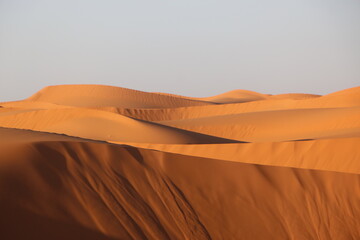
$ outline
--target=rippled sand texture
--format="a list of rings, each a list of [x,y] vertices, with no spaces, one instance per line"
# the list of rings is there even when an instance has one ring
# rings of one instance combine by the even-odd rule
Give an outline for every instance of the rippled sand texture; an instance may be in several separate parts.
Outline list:
[[[309,94],[290,94],[272,95],[243,90],[237,90],[206,98],[194,98],[162,93],[151,93],[116,87],[97,85],[59,85],[45,88],[25,100],[0,103],[0,239],[90,239],[196,239],[360,239],[360,87],[348,89],[322,96]]]

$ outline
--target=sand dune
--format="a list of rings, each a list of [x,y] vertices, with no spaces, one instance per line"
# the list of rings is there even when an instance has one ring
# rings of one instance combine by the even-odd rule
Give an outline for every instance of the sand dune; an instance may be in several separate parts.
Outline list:
[[[146,109],[140,108],[128,108],[106,107],[97,107],[97,109],[116,113],[148,121],[159,121],[200,118],[205,117],[230,115],[242,113],[268,111],[282,110],[303,109],[337,108],[356,107],[360,107],[360,87],[344,90],[337,93],[322,96],[304,97],[292,97],[295,95],[303,96],[308,94],[283,94],[283,97],[269,96],[268,99],[241,103],[218,104],[214,105],[196,106],[172,108]]]
[[[273,95],[269,96],[269,99],[291,99],[298,100],[314,98],[320,97],[322,95],[308,94],[301,94],[292,93],[288,94],[281,94]]]
[[[360,87],[340,91],[322,96],[298,93],[273,95],[241,90],[237,90],[206,98],[187,97],[161,93],[150,93],[116,87],[96,85],[66,85],[47,87],[25,100],[0,103],[0,239],[219,239],[360,239],[360,188]]]
[[[268,97],[267,95],[251,91],[241,90],[234,90],[225,93],[210,97],[203,98],[199,98],[200,100],[217,103],[221,104],[228,103],[238,103],[249,102],[254,101],[267,99]]]
[[[56,141],[54,142],[63,141],[70,142],[74,141],[79,142],[79,141],[90,142],[101,142],[88,139],[77,137],[73,137],[67,136],[63,134],[49,133],[37,131],[27,130],[22,129],[8,128],[0,127],[0,142],[3,143],[15,142],[16,143],[31,142],[29,143],[36,142],[49,142]]]
[[[100,234],[115,239],[288,239],[292,237],[299,239],[357,239],[360,235],[358,218],[360,211],[358,204],[360,194],[359,187],[359,175],[341,173],[239,163],[232,163],[219,160],[184,156],[105,144],[74,143],[66,142],[48,142],[29,145],[19,145],[5,149],[13,158],[1,158],[1,175],[2,207],[10,205],[9,217],[19,217],[8,222],[8,216],[0,215],[3,236],[18,236],[24,234],[20,229],[40,238],[65,239],[89,238],[102,239]],[[47,231],[36,228],[36,224],[41,224]],[[35,229],[29,229],[27,224],[35,225]],[[23,176],[15,181],[15,176]],[[59,232],[64,229],[71,232]]]
[[[104,141],[142,142],[163,143],[207,143],[236,142],[233,140],[223,139],[218,137],[208,136],[203,134],[174,128],[149,122],[145,122],[129,118],[121,115],[89,109],[64,108],[62,109],[34,110],[30,111],[21,110],[20,112],[15,111],[13,115],[7,114],[3,116],[0,115],[0,126],[5,127],[9,127],[62,134],[72,136]]]
[[[203,118],[166,121],[160,121],[161,124],[220,137],[250,142],[267,141],[283,141],[307,139],[316,139],[336,136],[337,134],[354,133],[360,129],[360,107],[352,108],[320,109],[305,109],[293,110],[269,111],[228,115]]]
[[[334,171],[339,172],[360,174],[360,166],[359,162],[360,152],[360,134],[355,137],[346,137],[330,139],[326,139],[302,141],[272,142],[248,143],[216,144],[193,144],[189,145],[179,144],[157,144],[131,143],[132,146],[147,149],[155,150],[163,152],[174,153],[189,156],[194,156],[229,161],[274,166],[280,166],[318,170]]]
[[[28,100],[35,101],[40,101],[65,105],[86,107],[91,106],[112,106],[121,107],[144,108],[153,108],[174,107],[204,105],[210,104],[210,103],[171,96],[162,95],[154,93],[143,92],[135,90],[117,87],[98,85],[60,85],[58,86],[54,86],[46,87],[29,98]]]

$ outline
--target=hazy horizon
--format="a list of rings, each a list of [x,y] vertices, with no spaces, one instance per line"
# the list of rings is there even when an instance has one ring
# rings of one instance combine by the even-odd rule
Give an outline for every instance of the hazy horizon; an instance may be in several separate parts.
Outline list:
[[[209,1],[205,2],[184,0],[180,2],[142,1],[121,2],[115,1],[92,1],[78,0],[50,1],[0,0],[0,102],[26,98],[48,85],[71,84],[100,84],[116,86],[151,92],[164,92],[188,96],[206,97],[237,89],[244,89],[264,93],[275,94],[296,92],[302,93],[325,94],[360,85],[360,0],[316,0],[292,1],[278,0],[269,2],[264,0],[224,1]]]

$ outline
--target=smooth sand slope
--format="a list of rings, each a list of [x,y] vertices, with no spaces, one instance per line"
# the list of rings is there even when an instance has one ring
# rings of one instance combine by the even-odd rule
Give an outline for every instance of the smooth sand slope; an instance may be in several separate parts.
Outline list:
[[[307,94],[291,94],[271,95],[242,90],[237,90],[207,98],[193,98],[161,93],[150,93],[116,87],[96,85],[61,85],[48,87],[25,100],[0,103],[0,239],[216,239],[360,239],[360,95],[360,87],[345,90],[322,96]]]
[[[92,106],[111,106],[120,107],[143,108],[151,108],[174,107],[188,106],[207,105],[212,103],[199,100],[195,100],[172,96],[145,92],[124,88],[100,85],[61,85],[55,86],[46,87],[29,98],[28,100],[37,101],[42,101],[51,103],[85,107]]]
[[[201,118],[164,121],[157,122],[165,125],[220,137],[251,142],[268,141],[280,141],[324,138],[347,134],[355,134],[359,133],[360,127],[360,107],[354,107],[350,108],[320,109],[302,109],[258,112]]]

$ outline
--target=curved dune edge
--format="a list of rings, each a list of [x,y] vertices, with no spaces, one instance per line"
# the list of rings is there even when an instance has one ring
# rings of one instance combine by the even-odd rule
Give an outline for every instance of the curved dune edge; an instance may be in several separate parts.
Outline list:
[[[211,117],[204,118],[162,121],[157,123],[182,129],[225,138],[250,142],[273,141],[285,141],[303,139],[313,139],[324,138],[328,136],[336,136],[336,134],[342,134],[345,132],[351,133],[360,128],[360,107],[355,107],[351,108],[319,109],[300,109],[292,110],[270,111]]]
[[[183,155],[235,162],[274,166],[310,169],[341,172],[348,173],[360,173],[360,167],[357,160],[360,156],[360,136],[354,137],[349,136],[343,138],[312,140],[299,141],[279,142],[248,143],[194,144],[158,144],[112,141],[102,141],[76,137],[60,134],[21,129],[9,128],[4,128],[0,127],[0,142],[65,142],[95,142],[107,144],[114,144],[122,146],[129,146],[139,148]]]
[[[203,118],[152,122],[127,117],[123,115],[94,109],[59,106],[47,109],[29,108],[0,108],[0,126],[49,132],[64,134],[97,140],[110,141],[167,143],[207,143],[234,142],[238,141],[245,142],[269,142],[340,137],[345,136],[358,136],[360,127],[360,107],[326,109],[301,109],[247,113]]]
[[[69,135],[53,133],[38,131],[24,129],[10,128],[0,127],[0,144],[9,143],[21,143],[52,142],[87,142],[108,143],[104,141],[94,140],[79,137],[69,136]]]
[[[176,97],[194,100],[199,101],[209,102],[218,104],[239,103],[243,103],[247,102],[260,100],[268,98],[271,95],[267,94],[264,94],[252,91],[237,89],[239,90],[234,90],[230,91],[220,94],[208,97],[198,98],[200,97],[191,97],[174,94],[165,93],[159,92],[154,92],[154,93],[163,95]]]
[[[189,145],[171,144],[148,144],[111,142],[118,144],[124,144],[136,147],[141,148],[183,155],[215,159],[242,163],[257,164],[270,166],[287,167],[320,170],[360,174],[360,165],[358,160],[360,159],[360,136],[355,138],[347,138],[327,139],[303,141],[277,142],[250,143],[212,144],[204,144],[200,145],[196,144]]]
[[[225,93],[210,97],[201,98],[197,98],[204,101],[206,101],[220,104],[233,103],[238,103],[249,102],[267,99],[268,95],[263,94],[251,91],[243,90],[234,90]]]
[[[333,108],[343,108],[360,107],[360,87],[349,89],[335,93],[318,97],[296,99],[292,98],[275,98],[276,95],[269,97],[268,99],[241,103],[233,103],[212,105],[169,108],[154,109],[130,108],[102,107],[98,107],[97,109],[119,113],[127,116],[150,121],[163,121],[170,120],[191,119],[216,116],[220,116],[254,112],[300,109],[310,109]],[[294,94],[289,95],[293,96]]]
[[[281,94],[273,95],[269,96],[269,98],[274,99],[292,99],[296,100],[305,99],[316,98],[321,97],[321,95],[311,94],[304,94],[291,93],[287,94]]]
[[[13,114],[0,115],[0,127],[26,129],[46,132],[50,132],[95,140],[108,141],[120,141],[141,142],[164,143],[211,143],[236,142],[236,140],[230,140],[213,136],[209,136],[204,134],[174,128],[154,123],[141,121],[116,114],[89,109],[65,108],[57,109],[33,110],[25,110],[17,111]]]
[[[170,96],[153,93],[139,91],[125,88],[101,85],[59,85],[55,86],[48,86],[27,99],[31,101],[40,101],[63,105],[86,107],[92,106],[94,107],[107,106],[122,107],[145,108],[152,108],[175,107],[201,105],[206,105],[213,104],[209,102],[199,101],[192,99],[187,99],[174,96]]]
[[[291,237],[298,239],[334,238],[339,239],[358,238],[360,226],[357,219],[360,213],[358,205],[360,194],[358,187],[360,178],[358,174],[341,173],[333,172],[230,162],[108,144],[69,142],[41,142],[31,143],[1,145],[0,168],[1,191],[0,204],[1,211],[0,220],[0,237],[48,239],[230,239],[285,239]],[[7,153],[12,157],[5,157]],[[320,220],[326,217],[326,221]]]
[[[226,115],[255,112],[270,111],[297,109],[341,108],[360,107],[360,87],[355,87],[319,97],[308,99],[271,99],[277,95],[275,95],[266,100],[261,100],[252,102],[224,104],[218,105],[193,106],[183,107],[161,108],[156,109],[142,108],[132,108],[129,106],[121,107],[111,106],[112,102],[111,99],[108,103],[103,99],[99,99],[103,101],[105,106],[98,106],[96,96],[87,104],[86,108],[90,108],[117,113],[127,116],[148,121],[162,121],[171,120],[190,119]],[[75,107],[71,106],[46,102],[46,97],[43,101],[26,99],[21,101],[7,102],[0,103],[0,106],[6,107],[23,108],[34,108],[41,109],[58,108]],[[95,102],[95,104],[91,104],[91,102]],[[143,97],[140,99],[147,99]]]

